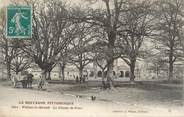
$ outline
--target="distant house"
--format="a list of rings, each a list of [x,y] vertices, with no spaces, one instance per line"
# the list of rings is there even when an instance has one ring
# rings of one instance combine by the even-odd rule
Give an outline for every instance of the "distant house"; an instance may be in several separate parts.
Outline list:
[[[121,59],[116,59],[114,62],[114,68],[113,72],[114,78],[129,78],[130,74],[129,66]],[[96,63],[94,62],[95,63],[91,63],[87,65],[84,69],[85,73],[87,70],[88,74],[88,77],[94,78],[98,78],[102,77],[102,70],[98,67]],[[142,69],[146,67],[145,66],[143,62],[137,62],[136,66],[135,71],[136,78],[140,78],[144,76],[144,72],[146,71]],[[66,66],[65,73],[66,77],[70,77],[74,75],[77,76],[78,74],[79,76],[78,71],[75,66],[69,65],[70,66]],[[106,70],[105,73],[106,75]]]
[[[114,62],[114,68],[113,72],[114,78],[129,78],[130,74],[129,66],[121,59],[116,59]],[[90,63],[84,68],[84,72],[87,72],[88,77],[93,78],[98,78],[102,77],[102,70],[98,67],[96,63]],[[143,62],[137,62],[135,70],[135,73],[136,79],[145,78],[149,78],[150,75],[147,75],[150,73],[147,70],[147,65]],[[65,72],[65,79],[73,79],[77,76],[79,76],[79,74],[78,70],[75,66],[71,65],[66,65]],[[61,74],[61,72],[59,66],[60,65],[56,65],[52,71],[51,74],[51,79],[59,79],[59,74]],[[29,69],[32,73],[36,79],[40,77],[41,75],[41,69],[37,67],[36,67]],[[105,73],[106,75],[106,72]]]

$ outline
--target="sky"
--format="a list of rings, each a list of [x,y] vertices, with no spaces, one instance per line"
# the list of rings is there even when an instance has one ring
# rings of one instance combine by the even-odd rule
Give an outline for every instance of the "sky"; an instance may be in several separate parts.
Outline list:
[[[9,0],[0,0],[0,8],[4,6],[7,6],[9,2]]]
[[[0,8],[8,6],[11,2],[21,2],[25,0],[0,0]]]
[[[0,8],[4,6],[9,6],[7,5],[11,3],[11,1],[15,2],[16,1],[20,2],[25,0],[0,0]],[[69,1],[74,4],[78,4],[82,2],[82,0],[66,0]]]
[[[85,2],[88,0],[63,0],[68,2],[72,5],[76,5],[83,4],[85,7],[85,5],[88,6],[95,8],[101,8],[103,3],[97,0],[98,2],[98,4],[92,4],[88,2]],[[20,2],[25,0],[0,0],[0,8],[8,6],[8,3],[9,5],[12,1],[15,2]],[[43,1],[45,0],[40,0]]]

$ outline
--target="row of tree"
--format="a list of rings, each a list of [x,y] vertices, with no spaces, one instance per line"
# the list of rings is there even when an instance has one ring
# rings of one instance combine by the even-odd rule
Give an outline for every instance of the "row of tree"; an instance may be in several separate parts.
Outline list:
[[[82,76],[84,67],[94,61],[102,70],[103,84],[113,87],[113,74],[114,60],[121,57],[130,68],[130,80],[134,83],[135,75],[135,66],[138,58],[145,58],[150,57],[156,59],[156,61],[161,61],[168,62],[169,75],[169,79],[172,79],[173,75],[174,63],[178,60],[182,60],[184,47],[183,43],[184,39],[183,29],[184,27],[184,4],[183,0],[106,0],[86,0],[85,3],[92,6],[87,8],[81,5],[80,6],[70,5],[60,0],[39,1],[35,0],[28,0],[24,3],[33,7],[32,15],[33,19],[32,25],[33,29],[33,34],[31,39],[7,39],[5,36],[5,14],[3,10],[1,10],[1,48],[3,49],[4,61],[7,66],[8,76],[10,79],[10,73],[12,68],[17,73],[31,66],[32,61],[42,70],[45,79],[50,79],[50,73],[55,66],[59,64],[61,68],[63,78],[64,80],[64,69],[67,64],[74,64],[79,71],[80,78]],[[99,3],[103,3],[101,7],[93,7]],[[103,75],[105,71],[107,71],[107,75]],[[107,80],[104,82],[105,76]]]

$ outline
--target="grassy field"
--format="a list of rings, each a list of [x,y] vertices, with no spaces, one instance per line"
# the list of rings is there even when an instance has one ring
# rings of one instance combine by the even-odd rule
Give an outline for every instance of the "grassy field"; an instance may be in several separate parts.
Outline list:
[[[97,80],[89,80],[84,83],[76,83],[75,80],[67,80],[63,81],[57,80],[53,80],[45,86],[47,92],[59,92],[60,94],[73,96],[86,99],[90,99],[91,96],[95,96],[97,101],[98,100],[106,102],[111,102],[119,104],[136,105],[151,106],[172,108],[179,107],[183,106],[182,98],[183,90],[183,86],[182,82],[169,82],[162,80],[164,81],[155,80],[157,81],[138,81],[133,85],[128,83],[128,81],[115,81],[115,86],[117,87],[113,90],[108,90],[110,89],[104,90],[102,88],[101,81]],[[5,86],[11,87],[11,83],[6,81],[1,81],[1,83]],[[37,82],[38,81],[34,80],[33,85],[33,90],[38,88],[37,87]],[[20,83],[19,89],[20,88],[22,88]]]

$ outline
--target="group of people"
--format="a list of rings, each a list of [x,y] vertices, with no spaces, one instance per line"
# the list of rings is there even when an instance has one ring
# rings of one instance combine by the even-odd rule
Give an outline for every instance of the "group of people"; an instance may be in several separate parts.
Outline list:
[[[23,71],[17,74],[13,75],[11,81],[12,79],[12,83],[14,87],[14,88],[18,87],[21,82],[23,88],[32,88],[32,84],[34,75],[30,72],[26,71]],[[42,73],[42,74],[39,79],[38,82],[38,89],[42,89],[45,83],[45,81],[43,77],[42,76],[46,73]]]
[[[17,87],[19,82],[21,82],[23,88],[32,88],[33,76],[34,78],[33,74],[26,71],[24,71],[22,72],[17,74],[12,77],[13,86],[16,87]]]
[[[33,74],[29,73],[25,76],[24,80],[22,80],[22,84],[23,88],[32,88],[33,76]]]

